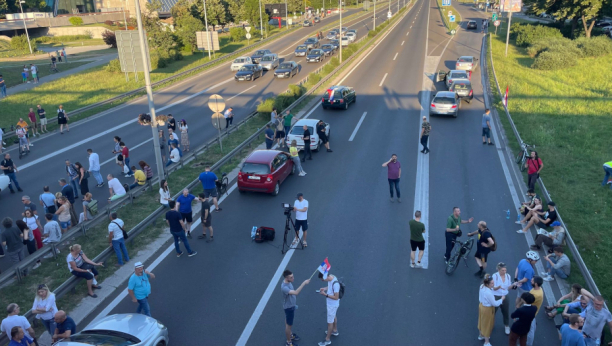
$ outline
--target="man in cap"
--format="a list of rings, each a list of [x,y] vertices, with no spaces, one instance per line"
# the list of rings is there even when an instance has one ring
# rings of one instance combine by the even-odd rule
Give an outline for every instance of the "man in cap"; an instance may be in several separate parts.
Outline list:
[[[151,292],[150,279],[155,279],[155,275],[147,270],[144,269],[144,265],[140,262],[135,262],[135,271],[130,278],[128,284],[128,292],[133,302],[138,304],[137,313],[141,313],[150,317],[151,317],[150,308],[148,301],[148,297]]]

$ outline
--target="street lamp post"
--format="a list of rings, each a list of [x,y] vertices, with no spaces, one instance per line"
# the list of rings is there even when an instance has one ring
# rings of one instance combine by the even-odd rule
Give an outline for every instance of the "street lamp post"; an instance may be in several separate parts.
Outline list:
[[[126,13],[126,9],[128,5],[128,4],[127,0],[125,0],[126,4],[123,10],[123,12],[125,28],[126,32],[128,30],[127,26]]]
[[[288,18],[288,13],[287,0],[285,0],[285,4],[286,18],[286,25],[287,29],[289,29]],[[282,23],[281,24],[282,26]]]
[[[373,30],[377,29],[376,28],[376,0],[374,0],[374,4],[373,21]]]
[[[263,27],[263,22],[261,6],[261,0],[259,0],[259,4],[260,20],[260,31],[262,39],[263,39],[263,32],[264,34]]]
[[[24,24],[24,28],[28,42],[30,53],[33,54],[33,52],[29,36],[25,19],[25,17],[22,6],[22,3],[25,3],[25,1],[21,0],[19,3],[22,16],[23,24]]]
[[[205,0],[203,0],[204,13],[205,19],[206,32],[207,40],[208,44],[207,45],[208,49],[209,61],[211,58],[211,48],[210,46],[212,39],[209,33],[209,30],[207,22],[207,17]],[[139,0],[135,0],[137,1]]]
[[[165,177],[164,165],[161,159],[161,152],[159,139],[158,126],[156,116],[150,77],[148,53],[149,54],[147,47],[149,46],[145,44],[145,36],[142,21],[139,1],[135,1],[135,5],[137,24],[141,49],[141,55],[143,62],[144,69],[145,83],[147,93],[149,110],[151,118],[151,126],[153,139],[153,143],[159,179],[161,188],[162,176]]]
[[[342,29],[342,1],[344,0],[339,0],[339,11],[340,19],[339,17],[340,28],[339,33],[340,31],[340,41],[339,58],[339,62],[342,63],[342,38],[343,34]]]

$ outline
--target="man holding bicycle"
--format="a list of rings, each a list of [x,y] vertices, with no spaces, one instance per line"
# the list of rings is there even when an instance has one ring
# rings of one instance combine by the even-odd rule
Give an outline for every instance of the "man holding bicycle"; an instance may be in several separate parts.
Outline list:
[[[453,207],[453,214],[449,216],[447,220],[446,233],[445,232],[446,242],[446,251],[444,256],[445,262],[448,262],[455,241],[457,237],[461,236],[460,224],[464,224],[471,223],[474,218],[472,217],[467,220],[461,220],[460,213],[460,209],[457,207]]]

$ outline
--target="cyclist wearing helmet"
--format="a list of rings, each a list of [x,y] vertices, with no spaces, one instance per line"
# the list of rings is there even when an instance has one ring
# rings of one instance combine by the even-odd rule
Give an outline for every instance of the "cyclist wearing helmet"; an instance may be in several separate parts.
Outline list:
[[[21,150],[29,152],[29,144],[27,140],[27,130],[19,125],[17,125],[15,133],[19,139],[19,143],[20,149]]]
[[[521,260],[518,265],[515,271],[515,281],[512,286],[513,289],[518,289],[516,304],[518,306],[520,302],[520,298],[523,293],[528,292],[533,288],[531,283],[531,279],[535,276],[534,265],[540,258],[537,252],[533,251],[528,251],[526,254],[526,258]]]

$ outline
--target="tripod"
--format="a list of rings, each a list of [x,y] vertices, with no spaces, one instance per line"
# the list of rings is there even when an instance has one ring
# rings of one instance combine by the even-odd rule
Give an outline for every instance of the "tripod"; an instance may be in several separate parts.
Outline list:
[[[287,216],[285,225],[284,234],[283,246],[281,251],[282,255],[289,251],[292,247],[292,244],[287,241],[289,231],[290,231],[292,226],[295,233],[295,237],[298,241],[298,242],[294,248],[293,246],[294,249],[298,249],[298,244],[301,245],[301,248],[303,251],[304,247],[302,240],[299,235],[299,229],[295,229],[295,224],[290,214]],[[285,245],[287,248],[287,250],[285,250]]]

